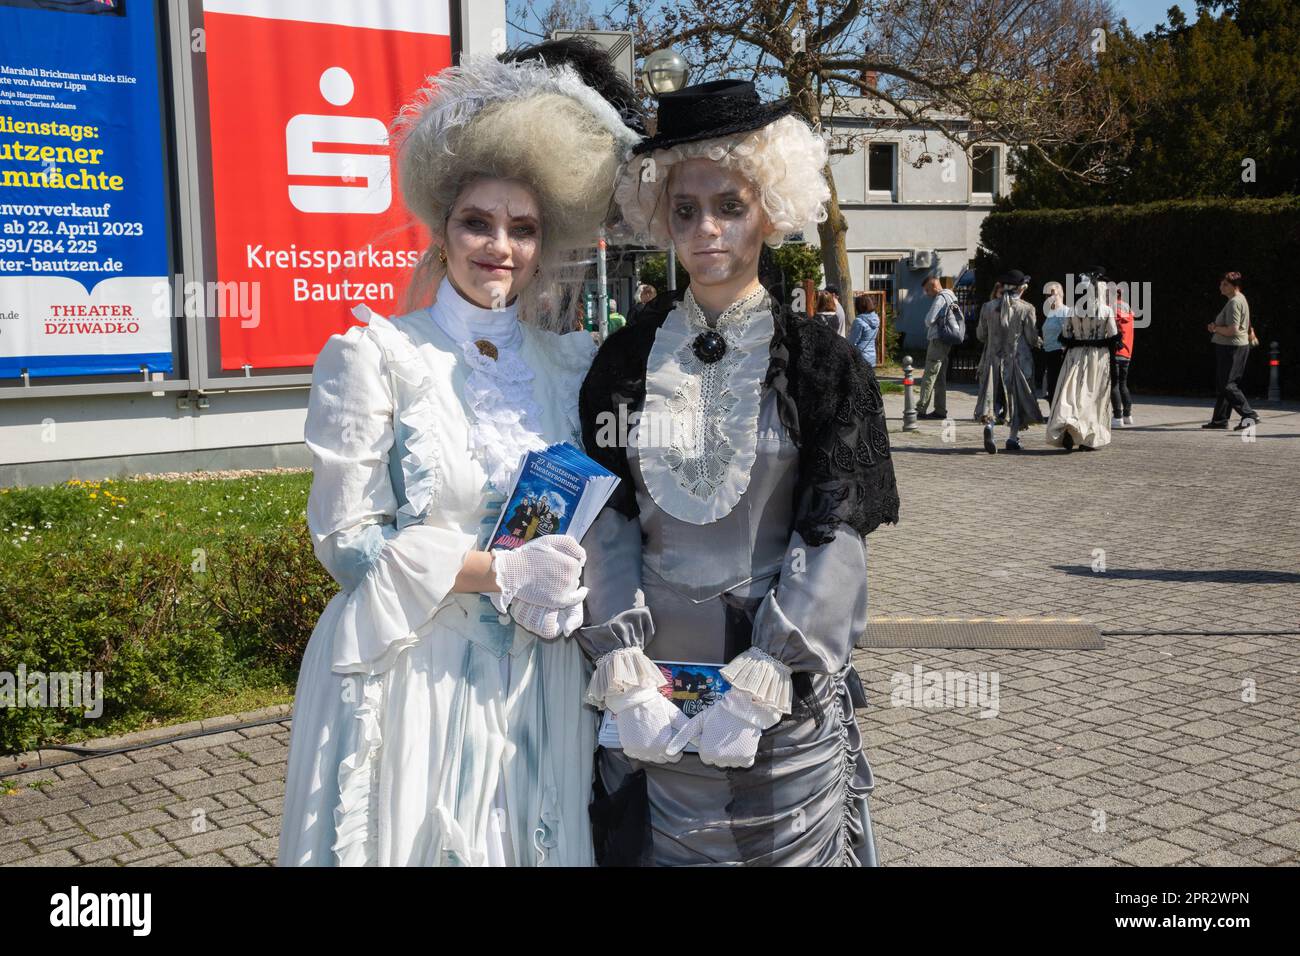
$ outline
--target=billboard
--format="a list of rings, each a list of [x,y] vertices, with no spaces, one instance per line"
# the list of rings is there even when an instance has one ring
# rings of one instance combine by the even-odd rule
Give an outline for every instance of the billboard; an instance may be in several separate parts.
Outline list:
[[[166,281],[170,264],[156,5],[138,0],[0,0],[0,378],[55,376],[172,371],[173,309]]]
[[[219,309],[221,367],[225,369],[311,366],[324,340],[352,324],[351,307],[362,302],[381,314],[396,313],[406,278],[429,239],[398,198],[387,131],[392,118],[429,76],[452,64],[449,3],[420,0],[350,3],[323,0],[203,0],[209,106],[218,297],[232,307]]]

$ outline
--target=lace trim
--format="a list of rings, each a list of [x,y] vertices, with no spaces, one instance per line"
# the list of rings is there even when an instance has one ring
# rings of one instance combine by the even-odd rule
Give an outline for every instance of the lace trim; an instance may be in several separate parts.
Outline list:
[[[749,647],[719,671],[733,688],[749,693],[756,701],[778,710],[784,714],[790,713],[792,706],[792,684],[790,667],[756,647]]]
[[[719,317],[715,330],[726,340],[727,350],[717,363],[704,363],[694,352],[694,337],[710,328],[690,289],[658,332],[647,365],[645,410],[638,425],[636,440],[647,491],[665,513],[694,524],[708,524],[730,513],[747,488],[756,453],[757,428],[762,386],[768,364],[767,344],[771,336],[771,310],[765,288],[726,309]]]
[[[506,493],[521,458],[527,451],[543,450],[548,445],[540,434],[541,411],[533,395],[534,372],[516,351],[502,351],[495,360],[483,355],[471,341],[460,344],[465,362],[470,369],[466,384],[466,396],[471,413],[469,440],[471,453],[483,466],[494,489],[500,493]]]
[[[604,709],[607,698],[637,689],[662,687],[668,683],[662,672],[645,654],[642,648],[634,646],[618,648],[605,654],[598,659],[585,696],[585,702],[595,707]]]

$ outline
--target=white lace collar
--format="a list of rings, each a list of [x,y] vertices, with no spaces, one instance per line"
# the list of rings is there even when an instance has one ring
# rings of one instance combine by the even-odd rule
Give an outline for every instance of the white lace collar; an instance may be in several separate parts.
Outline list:
[[[445,276],[439,287],[437,297],[429,312],[436,325],[457,345],[468,368],[465,399],[470,413],[469,450],[481,463],[494,490],[506,493],[518,463],[524,452],[546,448],[541,432],[541,412],[533,396],[534,372],[522,357],[523,331],[519,321],[517,303],[501,309],[485,309],[464,298]],[[486,339],[496,348],[496,359],[483,354],[476,342]]]
[[[647,492],[664,512],[691,524],[708,524],[730,514],[747,488],[756,454],[757,425],[762,385],[769,362],[769,348],[774,325],[767,290],[761,288],[725,309],[713,327],[727,345],[720,360],[708,364],[695,353],[696,337],[710,329],[689,288],[658,330],[647,363],[645,404],[633,438]]]

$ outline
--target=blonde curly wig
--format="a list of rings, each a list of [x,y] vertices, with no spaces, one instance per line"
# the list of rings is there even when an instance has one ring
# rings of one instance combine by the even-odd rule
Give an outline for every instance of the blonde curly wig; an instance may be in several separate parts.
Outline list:
[[[539,61],[506,64],[489,57],[474,57],[433,77],[394,122],[400,188],[406,205],[436,237],[415,268],[407,294],[407,308],[428,303],[446,271],[436,253],[452,208],[466,186],[482,178],[514,180],[526,184],[538,202],[541,222],[541,249],[538,275],[518,294],[520,318],[556,331],[569,331],[585,272],[581,263],[596,243],[600,226],[610,217],[613,184],[625,153],[640,137],[624,125],[618,113],[569,66],[549,67]]]
[[[667,223],[668,205],[664,200],[673,166],[689,159],[706,157],[738,171],[756,187],[760,202],[775,230],[764,239],[770,247],[779,247],[787,235],[826,220],[830,190],[822,172],[828,160],[828,145],[804,120],[788,114],[759,129],[654,150],[650,155],[632,156],[620,170],[614,194],[626,226],[641,240],[666,247],[671,241]]]

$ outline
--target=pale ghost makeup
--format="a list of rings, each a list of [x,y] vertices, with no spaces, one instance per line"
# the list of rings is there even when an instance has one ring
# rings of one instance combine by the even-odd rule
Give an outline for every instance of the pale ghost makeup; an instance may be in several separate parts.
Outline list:
[[[541,244],[541,225],[539,205],[531,190],[519,181],[484,177],[469,184],[458,197],[448,218],[445,232],[448,278],[461,295],[483,308],[505,308],[533,280],[539,259]]]
[[[677,255],[688,273],[697,297],[726,299],[728,295],[739,292],[756,280],[759,255],[765,238],[772,230],[772,225],[761,205],[757,188],[739,172],[706,158],[693,158],[672,166],[667,193],[667,224]]]

